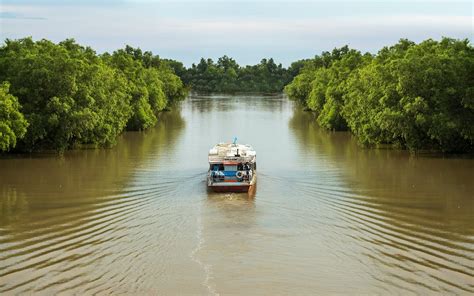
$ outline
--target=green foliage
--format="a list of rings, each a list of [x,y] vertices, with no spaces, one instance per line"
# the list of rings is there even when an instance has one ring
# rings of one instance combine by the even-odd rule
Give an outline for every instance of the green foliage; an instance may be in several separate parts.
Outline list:
[[[311,60],[309,59],[302,59],[304,60],[299,60],[292,63],[291,64],[289,68],[288,66],[288,73],[289,75],[292,79],[298,75],[305,66],[307,63],[311,63]]]
[[[315,72],[315,76],[312,82],[312,89],[308,97],[307,103],[309,108],[318,114],[317,121],[322,127],[333,130],[347,130],[347,123],[342,114],[342,110],[344,103],[343,96],[347,88],[347,79],[354,70],[371,60],[372,56],[368,55],[362,56],[360,52],[353,50],[349,50],[332,62],[331,66],[327,68],[325,67],[318,68]]]
[[[17,98],[9,93],[9,83],[5,82],[0,85],[0,152],[7,151],[16,146],[17,140],[24,137],[28,124],[23,115],[20,111],[21,107]]]
[[[161,58],[147,51],[127,46],[110,54],[97,55],[91,48],[82,46],[69,39],[57,44],[44,40],[35,42],[30,38],[16,40],[6,40],[0,52],[0,151],[50,149],[61,151],[80,145],[112,145],[123,129],[140,130],[154,126],[158,113],[187,95],[186,83],[195,91],[212,92],[278,92],[284,89],[290,98],[316,113],[319,125],[332,130],[351,130],[363,144],[373,146],[388,144],[415,150],[426,149],[437,149],[447,152],[474,151],[474,51],[468,40],[457,40],[444,38],[440,41],[427,40],[419,44],[406,40],[380,50],[377,55],[362,54],[345,46],[309,59],[294,62],[287,70],[270,59],[264,59],[257,65],[240,67],[234,59],[224,56],[217,61],[201,59],[199,63],[187,69],[180,62]]]
[[[7,40],[5,46],[0,49],[0,81],[11,81],[11,92],[18,97],[23,108],[23,112],[30,125],[24,139],[21,144],[21,148],[27,150],[52,148],[61,151],[77,144],[95,144],[104,145],[113,143],[117,135],[122,129],[129,116],[128,97],[125,91],[124,79],[113,70],[105,66],[92,49],[80,46],[72,40],[66,40],[58,45],[46,40],[35,42],[28,38],[15,41]]]
[[[184,99],[187,94],[187,90],[178,76],[174,74],[169,61],[163,61],[158,57],[147,51],[143,53],[141,49],[128,46],[124,48],[116,51],[111,54],[104,54],[102,57],[107,64],[121,72],[127,78],[128,86],[128,92],[131,97],[132,115],[127,124],[127,129],[132,130],[143,130],[155,125],[157,118],[157,113],[163,110],[168,106],[173,103]]]
[[[155,113],[161,110],[160,107],[166,105],[166,100],[163,95],[159,96],[159,91],[162,95],[161,84],[156,73],[151,73],[152,69],[148,69],[143,66],[141,50],[132,48],[127,45],[126,49],[121,49],[116,51],[111,55],[105,55],[103,58],[106,63],[120,72],[126,77],[127,85],[127,92],[131,99],[131,105],[132,113],[127,123],[127,129],[132,130],[140,130],[148,128],[156,123],[157,119]],[[152,104],[158,109],[152,110]],[[150,97],[150,90],[153,95]],[[155,88],[159,88],[158,92]],[[153,84],[158,82],[158,85]]]
[[[472,150],[474,143],[474,109],[471,103],[474,80],[474,51],[466,39],[462,41],[445,38],[441,42],[427,40],[417,45],[404,40],[392,47],[383,49],[370,65],[359,70],[350,78],[344,113],[352,130],[364,144],[375,145],[388,143],[414,150],[425,149],[435,149],[447,152],[463,152]]]
[[[9,126],[15,136],[2,137],[2,150],[14,147],[16,139],[21,139],[16,146],[21,150],[54,149],[60,151],[80,145],[110,145],[115,143],[117,136],[126,128],[137,130],[148,128],[157,122],[157,113],[165,108],[169,103],[183,98],[186,94],[183,84],[168,65],[149,52],[142,53],[140,49],[135,49],[129,46],[112,54],[97,55],[91,48],[80,46],[71,39],[66,40],[58,44],[45,40],[35,42],[30,38],[16,40],[6,40],[4,45],[0,48],[0,81],[10,81],[10,93],[17,97],[22,107],[22,112],[29,125],[25,133],[26,125],[21,129],[21,119],[16,124],[14,130]],[[5,119],[19,117],[9,109]],[[13,100],[7,96],[9,102]],[[3,123],[1,128],[6,129]],[[9,105],[16,106],[14,102]]]
[[[193,64],[187,71],[180,76],[185,83],[189,84],[192,90],[202,92],[260,92],[269,93],[281,91],[291,78],[287,69],[283,68],[281,64],[276,64],[273,59],[262,59],[258,65],[248,66],[243,67],[239,66],[235,60],[226,56],[222,56],[216,63],[211,59],[204,59],[203,57],[197,65]]]
[[[161,60],[163,64],[166,64],[166,66],[173,70],[173,71],[178,77],[182,78],[184,77],[187,70],[183,63],[175,60],[169,59],[163,59]]]
[[[159,70],[159,78],[163,83],[163,91],[167,100],[169,106],[179,101],[184,100],[188,93],[188,89],[184,85],[182,81],[173,71],[167,64],[162,64]]]
[[[161,107],[157,105],[151,107],[155,112],[163,110],[166,106],[166,104],[171,104],[183,100],[187,95],[188,91],[180,78],[185,69],[182,63],[180,62],[168,59],[163,59],[149,51],[142,52],[140,48],[134,48],[127,45],[125,49],[117,51],[112,55],[125,54],[140,64],[137,65],[138,69],[142,67],[151,71],[144,75],[150,77],[145,80],[148,89],[151,84],[161,84],[160,88],[161,88],[164,94],[165,104],[161,104]],[[149,78],[154,77],[152,82]],[[159,79],[161,83],[157,82]]]
[[[323,110],[326,100],[325,95],[328,85],[330,77],[336,74],[331,74],[325,69],[330,69],[332,64],[347,55],[360,55],[360,53],[349,49],[347,45],[341,48],[336,48],[331,52],[323,52],[320,57],[316,55],[313,59],[304,60],[293,63],[289,70],[294,71],[294,68],[298,69],[299,75],[295,76],[292,82],[287,85],[284,89],[289,98],[310,109],[319,113]],[[337,106],[326,106],[326,112],[327,114],[331,113],[337,116],[339,107]],[[350,62],[346,60],[345,65],[349,66]],[[345,126],[343,122],[337,124],[343,126]],[[320,122],[324,121],[322,117]],[[334,99],[329,99],[330,101]]]
[[[307,99],[309,95],[312,90],[312,82],[315,78],[315,70],[311,67],[303,67],[299,75],[296,76],[291,83],[285,86],[284,90],[288,97],[293,100],[297,102],[303,106],[307,106]]]
[[[317,123],[326,128],[336,130],[350,129],[362,144],[372,146],[388,144],[413,150],[428,149],[435,149],[447,152],[461,152],[472,151],[474,146],[474,50],[467,40],[456,40],[445,38],[440,41],[427,40],[419,44],[406,40],[402,40],[394,46],[384,48],[374,57],[344,47],[331,53],[324,53],[307,62],[299,74],[285,89],[290,98],[301,102],[317,114]]]

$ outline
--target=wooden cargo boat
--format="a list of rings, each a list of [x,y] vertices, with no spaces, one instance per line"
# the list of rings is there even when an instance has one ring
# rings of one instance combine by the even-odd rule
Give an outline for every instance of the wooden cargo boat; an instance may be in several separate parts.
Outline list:
[[[256,151],[249,145],[238,144],[234,142],[235,143],[219,143],[209,150],[209,168],[207,180],[208,187],[217,192],[247,192],[253,188],[256,184]]]

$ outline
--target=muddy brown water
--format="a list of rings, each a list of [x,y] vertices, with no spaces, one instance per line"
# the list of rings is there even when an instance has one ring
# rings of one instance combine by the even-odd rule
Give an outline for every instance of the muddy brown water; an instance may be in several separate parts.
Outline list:
[[[172,112],[163,114],[157,127],[146,132],[126,132],[113,149],[71,151],[60,157],[49,154],[3,157],[0,161],[0,294],[100,294],[180,294],[301,295],[339,293],[344,294],[474,294],[474,159],[470,157],[445,157],[438,155],[411,155],[405,151],[361,149],[349,133],[332,133],[321,130],[315,125],[311,114],[299,110],[284,96],[204,96],[192,95]],[[258,184],[255,195],[210,193],[206,190],[207,150],[217,142],[231,140],[236,135],[241,143],[251,143],[257,152]]]

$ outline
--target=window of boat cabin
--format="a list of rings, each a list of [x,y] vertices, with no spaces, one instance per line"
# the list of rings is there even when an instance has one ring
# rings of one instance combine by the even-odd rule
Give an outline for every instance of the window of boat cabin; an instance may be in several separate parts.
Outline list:
[[[222,164],[212,164],[211,166],[211,170],[216,171],[224,171],[224,164],[220,163]]]
[[[231,165],[224,165],[224,170],[227,171],[237,171],[237,165],[233,165],[233,164]]]

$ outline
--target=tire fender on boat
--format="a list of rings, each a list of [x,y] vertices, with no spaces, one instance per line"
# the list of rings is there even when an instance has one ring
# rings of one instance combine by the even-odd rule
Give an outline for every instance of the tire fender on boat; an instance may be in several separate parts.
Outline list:
[[[236,173],[236,177],[239,179],[242,179],[244,175],[245,174],[241,171],[237,171]]]

